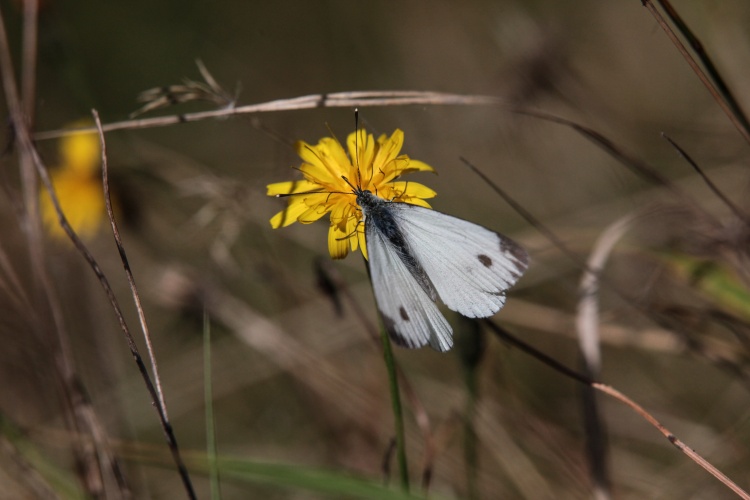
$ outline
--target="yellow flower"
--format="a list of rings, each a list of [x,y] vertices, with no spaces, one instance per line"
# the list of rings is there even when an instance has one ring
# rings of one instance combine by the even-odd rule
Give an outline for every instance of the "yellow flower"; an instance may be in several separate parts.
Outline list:
[[[101,179],[99,174],[100,160],[100,147],[98,135],[92,133],[70,135],[63,138],[60,144],[61,165],[49,173],[63,212],[71,226],[78,235],[84,238],[93,236],[100,227],[104,217],[105,209]],[[40,209],[43,222],[49,234],[55,238],[64,239],[66,235],[59,224],[57,214],[46,190],[42,187],[40,195]],[[74,126],[86,126],[82,122]]]
[[[291,195],[286,208],[270,219],[273,228],[285,227],[295,222],[306,224],[311,223],[330,213],[330,225],[328,237],[328,246],[331,257],[335,259],[344,258],[350,250],[356,251],[358,246],[367,258],[361,208],[357,204],[352,185],[371,192],[384,199],[391,201],[404,202],[431,208],[424,199],[435,197],[435,191],[419,183],[396,180],[403,174],[419,171],[435,172],[433,168],[422,162],[410,159],[407,155],[399,155],[404,139],[403,131],[396,129],[390,138],[383,135],[374,141],[373,135],[361,130],[351,133],[347,138],[347,153],[337,139],[328,137],[321,139],[316,146],[299,141],[295,147],[303,162],[298,169],[304,175],[304,180],[275,183],[267,186],[269,196]]]

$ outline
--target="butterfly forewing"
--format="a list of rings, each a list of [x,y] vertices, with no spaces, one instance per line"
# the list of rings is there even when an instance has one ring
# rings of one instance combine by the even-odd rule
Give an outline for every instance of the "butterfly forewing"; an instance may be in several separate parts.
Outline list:
[[[369,264],[374,294],[386,328],[395,342],[408,347],[421,347],[428,344],[438,351],[448,351],[452,346],[452,329],[434,302],[415,278],[401,258],[397,249],[392,246],[377,229],[376,225],[366,222],[366,238]]]
[[[400,203],[390,203],[389,208],[404,237],[411,252],[430,278],[441,300],[451,309],[469,317],[489,317],[503,306],[505,299],[505,291],[516,282],[528,266],[528,256],[525,250],[510,239],[476,224],[422,207]]]

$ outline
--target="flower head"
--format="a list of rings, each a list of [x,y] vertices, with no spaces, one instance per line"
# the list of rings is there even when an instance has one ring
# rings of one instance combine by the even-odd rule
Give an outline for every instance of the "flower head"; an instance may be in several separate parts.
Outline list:
[[[295,222],[312,223],[330,212],[330,225],[328,237],[328,246],[331,257],[335,259],[344,258],[350,250],[355,251],[359,247],[367,258],[361,208],[357,204],[352,185],[390,201],[404,202],[431,208],[424,199],[435,197],[435,191],[419,183],[398,180],[402,174],[420,171],[434,172],[433,168],[424,163],[399,154],[404,142],[404,133],[398,129],[389,137],[382,135],[376,140],[362,129],[352,133],[346,139],[347,152],[336,138],[327,137],[320,140],[316,146],[299,141],[296,145],[296,149],[303,162],[299,169],[304,176],[303,180],[276,183],[267,186],[269,196],[290,195],[287,207],[270,219],[273,228],[285,227]]]
[[[58,168],[49,173],[60,205],[71,227],[84,238],[93,236],[100,227],[105,215],[105,206],[102,183],[99,174],[101,149],[98,136],[93,133],[78,133],[63,137],[60,143],[60,151],[61,163]],[[40,194],[40,210],[45,227],[50,235],[57,239],[63,239],[67,236],[58,223],[57,214],[47,192],[42,188]],[[80,122],[72,124],[79,127],[88,124]]]

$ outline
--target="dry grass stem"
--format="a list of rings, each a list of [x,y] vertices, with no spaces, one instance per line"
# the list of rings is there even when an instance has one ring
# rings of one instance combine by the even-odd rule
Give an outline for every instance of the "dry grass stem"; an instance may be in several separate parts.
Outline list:
[[[678,449],[716,478],[725,485],[738,496],[746,500],[750,500],[750,495],[709,462],[703,457],[676,437],[673,433],[642,407],[613,387],[597,382],[592,382],[592,387],[599,391],[608,395],[620,401],[628,406],[657,429]]]
[[[472,106],[495,105],[504,104],[500,98],[490,96],[453,94],[427,91],[364,91],[360,92],[342,92],[326,94],[315,94],[293,98],[276,100],[264,103],[226,108],[215,110],[177,115],[131,120],[106,124],[101,127],[104,133],[119,130],[133,130],[167,126],[182,123],[239,115],[318,108],[346,108],[378,106],[427,105],[455,105]],[[34,140],[48,140],[76,134],[97,132],[94,127],[75,129],[64,129],[35,133]]]
[[[642,3],[653,16],[697,76],[710,93],[740,134],[742,135],[746,142],[750,143],[750,129],[747,125],[747,120],[743,113],[737,114],[738,107],[733,107],[716,88],[700,66],[695,60],[660,13],[651,0],[642,0]],[[669,3],[660,1],[663,6]],[[692,47],[698,47],[694,43]],[[670,6],[670,11],[674,11]]]

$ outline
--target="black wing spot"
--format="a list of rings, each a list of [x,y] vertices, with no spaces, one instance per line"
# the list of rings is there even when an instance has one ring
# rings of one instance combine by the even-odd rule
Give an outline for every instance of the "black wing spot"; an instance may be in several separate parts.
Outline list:
[[[491,267],[493,263],[492,259],[488,256],[483,254],[481,254],[477,256],[478,260],[486,267],[489,268]]]
[[[403,321],[410,321],[410,319],[408,314],[406,310],[405,310],[403,306],[402,305],[399,309],[400,315]]]

